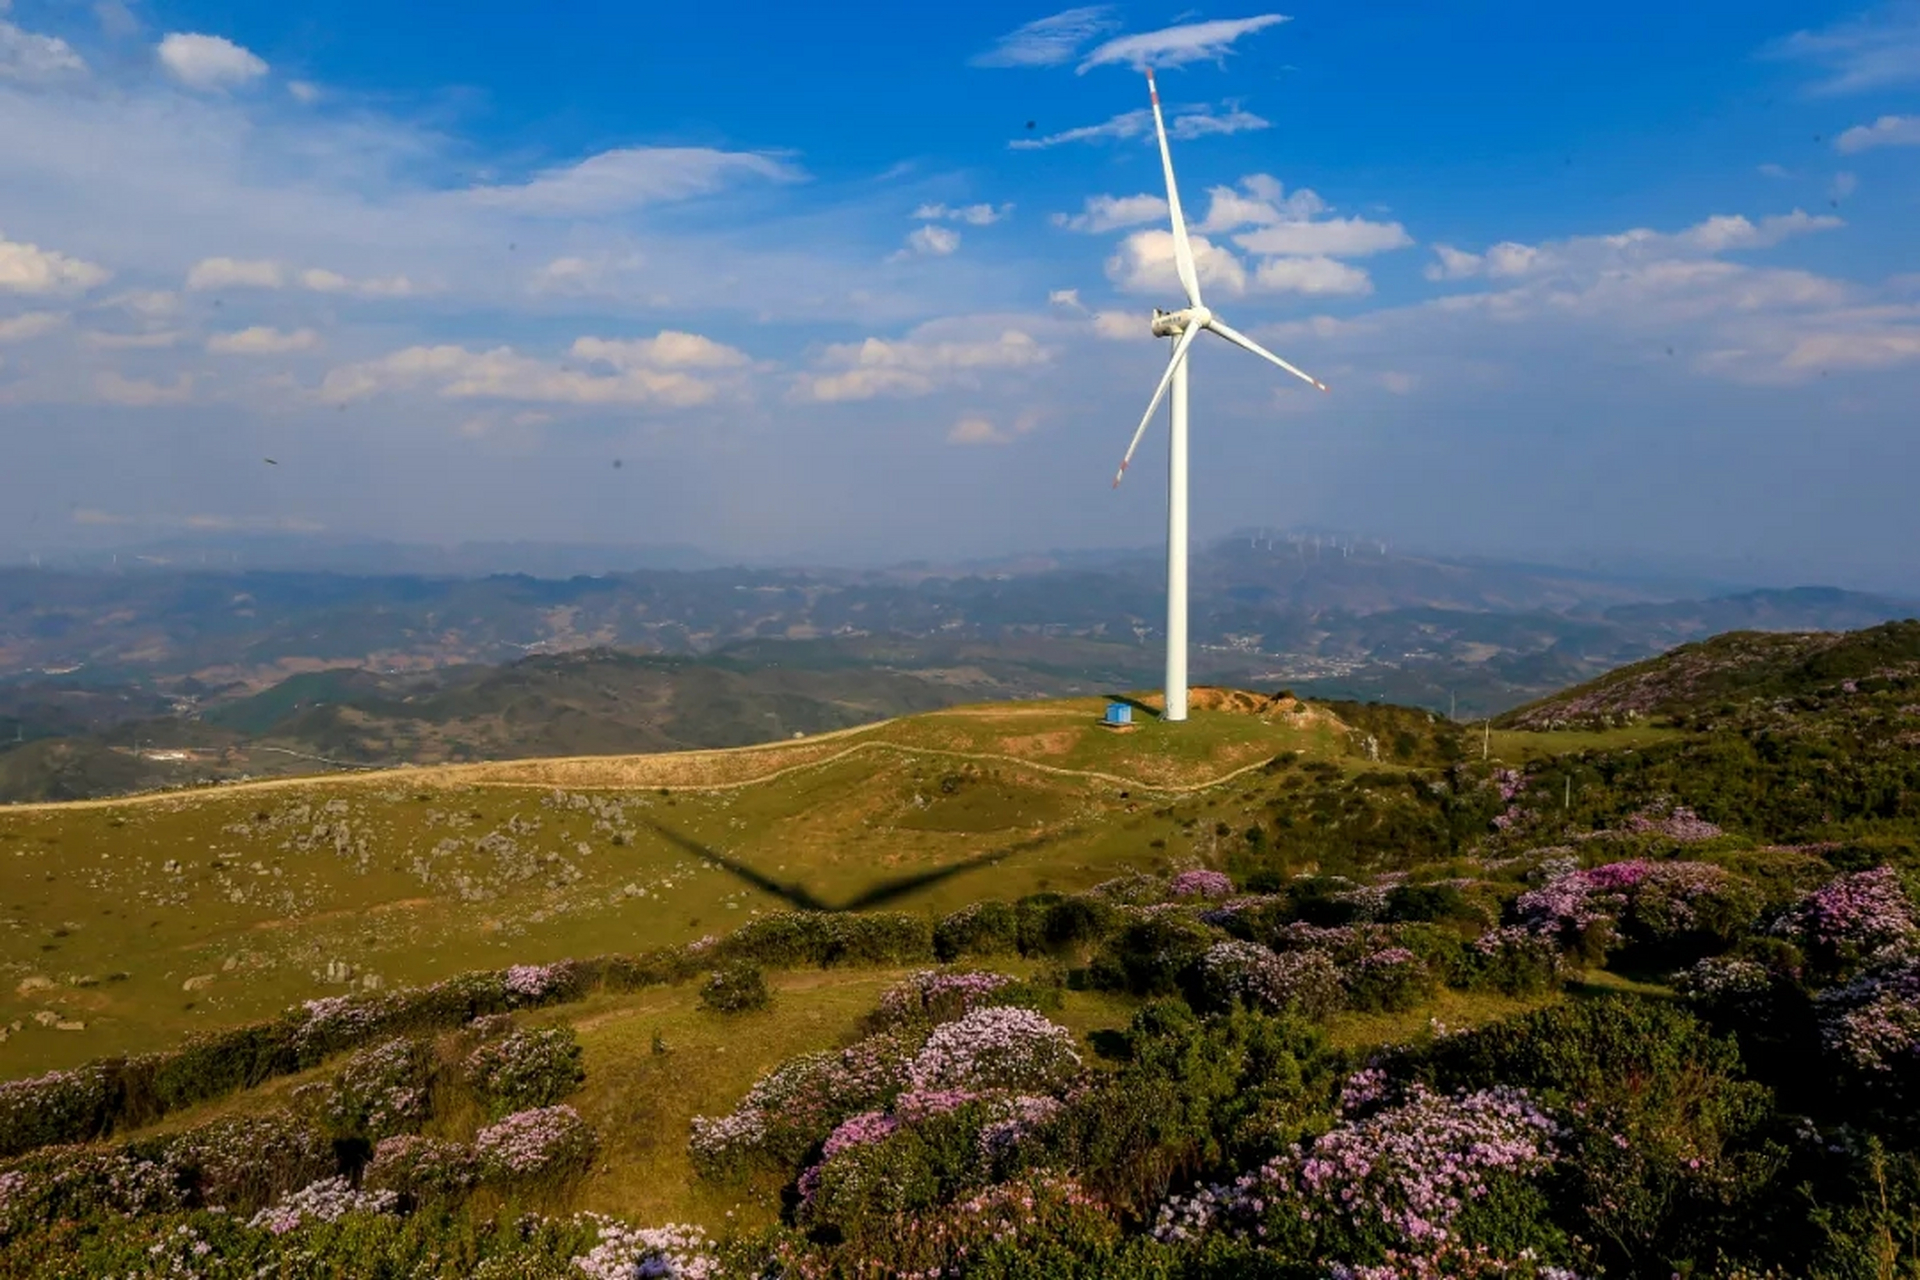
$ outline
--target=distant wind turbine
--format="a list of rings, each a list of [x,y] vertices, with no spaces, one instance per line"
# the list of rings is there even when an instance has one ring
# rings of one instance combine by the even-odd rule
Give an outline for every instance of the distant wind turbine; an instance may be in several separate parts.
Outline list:
[[[1276,365],[1324,392],[1328,387],[1226,324],[1202,302],[1197,272],[1182,212],[1156,85],[1149,69],[1147,76],[1170,213],[1176,270],[1188,302],[1187,309],[1171,312],[1155,309],[1150,331],[1156,336],[1175,339],[1170,361],[1113,480],[1117,488],[1160,404],[1171,388],[1171,413],[1167,559],[1168,611],[1164,720],[1186,721],[1188,710],[1187,656],[1188,464],[1188,350],[1203,329]]]

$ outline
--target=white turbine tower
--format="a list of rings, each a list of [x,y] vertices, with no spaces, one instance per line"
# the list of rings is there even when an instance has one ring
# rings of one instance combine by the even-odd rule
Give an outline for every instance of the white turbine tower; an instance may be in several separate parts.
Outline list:
[[[1167,553],[1168,609],[1164,720],[1185,721],[1188,713],[1187,653],[1188,467],[1188,350],[1203,329],[1272,363],[1324,392],[1329,388],[1229,326],[1204,305],[1175,180],[1157,89],[1151,71],[1147,72],[1153,115],[1166,183],[1176,269],[1189,305],[1183,310],[1167,313],[1156,308],[1151,328],[1155,336],[1175,339],[1171,359],[1113,480],[1117,488],[1161,402],[1171,388],[1171,415]]]

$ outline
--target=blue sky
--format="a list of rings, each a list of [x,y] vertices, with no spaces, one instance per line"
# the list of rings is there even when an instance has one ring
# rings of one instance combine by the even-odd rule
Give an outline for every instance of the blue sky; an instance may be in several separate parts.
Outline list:
[[[1628,551],[1729,560],[1764,576],[1920,587],[1920,4],[1624,4],[1603,15],[1525,4],[1284,5],[1276,8],[695,6],[467,4],[455,24],[431,7],[351,2],[244,5],[12,0],[0,17],[0,549],[196,530],[307,530],[437,541],[522,538],[689,542],[741,555],[876,559],[1155,542],[1162,524],[1163,436],[1156,434],[1118,495],[1105,483],[1165,358],[1145,332],[1148,312],[1177,301],[1139,62],[1158,65],[1210,305],[1334,387],[1322,398],[1216,343],[1195,356],[1195,530],[1328,524],[1435,548],[1527,555]]]

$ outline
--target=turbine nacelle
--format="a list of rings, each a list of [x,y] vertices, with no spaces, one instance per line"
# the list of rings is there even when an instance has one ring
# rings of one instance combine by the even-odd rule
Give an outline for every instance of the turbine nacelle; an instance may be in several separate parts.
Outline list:
[[[1151,326],[1152,334],[1157,337],[1177,337],[1190,328],[1205,328],[1213,318],[1212,310],[1204,306],[1195,306],[1178,311],[1170,312],[1156,308]]]

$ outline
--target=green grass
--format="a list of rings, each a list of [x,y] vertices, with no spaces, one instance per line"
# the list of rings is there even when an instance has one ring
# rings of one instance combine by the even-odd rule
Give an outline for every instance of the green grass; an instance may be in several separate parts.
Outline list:
[[[1681,740],[1687,736],[1684,731],[1660,724],[1644,724],[1635,726],[1609,729],[1582,730],[1576,729],[1539,731],[1496,729],[1489,734],[1492,758],[1509,763],[1524,763],[1570,753],[1614,751],[1645,748]],[[1469,732],[1466,742],[1476,756],[1482,743]]]
[[[17,1077],[113,1053],[164,1048],[188,1033],[270,1015],[298,1001],[341,992],[345,965],[354,984],[413,985],[471,969],[678,944],[801,901],[942,913],[979,898],[1084,888],[1125,870],[1211,859],[1216,820],[1244,827],[1259,764],[1285,750],[1336,758],[1346,745],[1338,723],[1198,711],[1184,727],[1151,722],[1120,735],[1098,727],[1099,698],[942,711],[819,739],[747,751],[509,763],[221,788],[145,799],[0,809],[0,1026],[19,1025],[0,1046],[0,1076]]]

